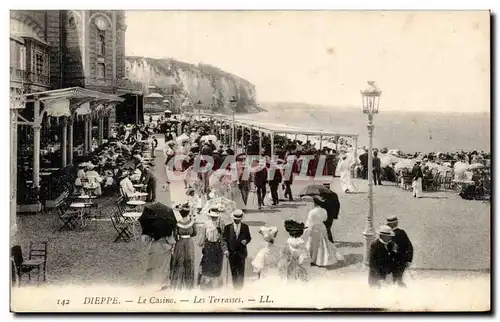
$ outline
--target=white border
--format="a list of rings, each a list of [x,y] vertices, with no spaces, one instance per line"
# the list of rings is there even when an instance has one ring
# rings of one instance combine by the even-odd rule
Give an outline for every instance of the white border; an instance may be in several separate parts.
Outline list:
[[[83,2],[76,3],[72,2],[71,6],[75,9],[98,8],[143,9],[213,9],[248,9],[252,10],[261,9],[300,9],[304,10],[311,9],[335,9],[364,10],[387,9],[412,10],[452,9],[457,10],[484,9],[491,9],[493,13],[498,13],[500,1],[494,0],[454,1],[436,0],[403,1],[399,0],[375,1],[346,0],[333,3],[329,1],[302,1],[290,0],[281,2],[268,0],[213,1],[194,0],[172,1],[165,0],[156,2],[150,1],[105,1],[88,0]],[[3,284],[2,291],[2,321],[11,321],[14,317],[9,313],[9,297],[8,264],[7,266],[9,235],[8,231],[9,223],[8,211],[4,211],[3,224],[4,231],[3,238],[5,242],[1,248],[4,265],[0,266]],[[1,16],[3,28],[7,29],[9,16],[7,9],[59,9],[68,7],[68,2],[56,1],[29,1],[19,0],[14,3],[2,2],[2,8],[6,4],[11,4],[10,8],[4,7]],[[3,205],[8,205],[9,175],[9,162],[6,154],[0,159],[3,164],[0,168],[3,172],[2,179],[2,192],[0,196],[4,199]],[[4,106],[1,130],[2,145],[6,152],[9,141],[8,106]],[[7,63],[1,65],[4,84],[1,88],[5,94],[3,102],[7,103],[8,94],[7,79]],[[123,319],[123,316],[85,317],[78,318],[84,320],[102,321],[112,319]],[[8,41],[1,42],[4,55],[1,57],[9,57]],[[496,27],[492,36],[498,41],[498,31]],[[46,316],[39,316],[41,320],[50,320],[54,317]],[[154,317],[172,319],[176,316],[156,316]],[[132,316],[133,320],[144,319],[144,316]],[[271,317],[258,316],[259,319],[270,320]],[[209,316],[202,319],[212,318],[219,319],[221,316]],[[328,319],[333,317],[328,316],[322,316],[318,318]],[[496,83],[494,91],[498,93],[498,83]],[[350,315],[349,321],[356,317]],[[247,318],[238,315],[238,319]],[[285,316],[286,320],[293,316]],[[348,321],[345,317],[339,319]],[[499,118],[498,114],[495,121]],[[338,317],[334,317],[338,321]]]

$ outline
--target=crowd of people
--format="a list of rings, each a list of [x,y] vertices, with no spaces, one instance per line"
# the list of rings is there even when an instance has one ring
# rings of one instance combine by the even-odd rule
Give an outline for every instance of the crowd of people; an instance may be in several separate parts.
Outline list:
[[[258,209],[265,206],[267,184],[271,190],[269,200],[275,206],[283,199],[294,200],[290,189],[294,177],[285,175],[288,166],[291,173],[300,173],[301,164],[295,160],[291,165],[287,163],[289,154],[301,155],[297,147],[287,146],[283,159],[272,160],[266,149],[254,163],[258,169],[245,178],[246,158],[253,148],[251,139],[246,150],[239,146],[240,151],[234,151],[213,134],[212,124],[191,118],[181,120],[165,120],[154,128],[161,128],[166,133],[164,152],[166,169],[187,173],[185,185],[188,202],[179,206],[180,219],[172,235],[159,241],[151,240],[147,281],[163,288],[186,289],[197,287],[205,290],[224,286],[223,276],[229,277],[228,271],[223,272],[223,263],[226,258],[234,288],[239,289],[244,285],[247,246],[252,240],[249,227],[242,220],[245,215],[249,192],[253,188],[257,195]],[[251,262],[253,270],[259,279],[279,278],[291,281],[306,281],[310,279],[310,266],[331,267],[343,262],[345,258],[335,246],[331,229],[333,220],[338,218],[339,204],[333,217],[327,210],[326,201],[323,196],[312,196],[314,207],[308,212],[306,222],[286,220],[283,227],[289,237],[284,245],[277,245],[274,240],[281,229],[277,227],[261,227],[259,233],[266,243]],[[379,250],[373,250],[375,259],[370,261],[370,285],[376,285],[375,280],[379,280],[392,273],[396,277],[394,282],[402,286],[402,274],[412,257],[400,255],[400,250],[411,247],[408,237],[403,245],[396,237],[389,243],[384,235],[383,228],[378,239],[389,248],[385,261],[381,264]],[[211,205],[201,226],[195,226],[195,219],[205,204],[221,198],[231,201],[233,207],[217,203]],[[195,160],[201,157],[201,166],[204,161],[213,163],[210,171],[202,173],[193,170]],[[199,263],[195,262],[194,254],[196,245],[201,248],[202,257]],[[163,259],[164,265],[160,267],[150,263],[159,262],[155,258]],[[229,209],[231,223],[223,218]],[[344,153],[338,167],[346,160],[348,154]],[[228,171],[232,168],[236,169],[236,177]],[[203,160],[203,156],[211,156],[210,161]],[[195,276],[195,267],[199,267],[197,276]],[[235,162],[226,162],[228,157]],[[312,175],[307,168],[306,174]]]

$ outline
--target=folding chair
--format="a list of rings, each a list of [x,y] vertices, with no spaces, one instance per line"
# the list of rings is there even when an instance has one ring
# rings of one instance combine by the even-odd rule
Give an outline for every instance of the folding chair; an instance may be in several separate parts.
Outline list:
[[[79,216],[79,211],[74,210],[69,207],[68,200],[65,200],[59,204],[56,209],[57,209],[57,213],[60,220],[61,220],[62,224],[59,228],[59,232],[66,228],[70,230],[74,230],[77,226],[76,222]]]
[[[111,217],[111,221],[113,225],[114,228],[118,234],[115,239],[114,242],[119,242],[117,241],[122,240],[126,242],[130,241],[130,240],[133,236],[132,232],[130,230],[132,223],[121,216],[121,214],[116,208],[112,213]]]

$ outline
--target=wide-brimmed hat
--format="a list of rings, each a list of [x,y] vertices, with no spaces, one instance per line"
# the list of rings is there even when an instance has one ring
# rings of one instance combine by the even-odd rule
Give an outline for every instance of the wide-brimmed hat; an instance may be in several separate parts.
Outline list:
[[[181,217],[185,218],[186,217],[190,214],[191,210],[187,205],[182,205],[182,206],[179,210],[179,212],[181,216]]]
[[[264,240],[268,242],[275,239],[277,235],[278,229],[275,227],[274,226],[268,227],[262,226],[264,227],[260,227],[259,231],[259,235],[260,234],[263,236]]]
[[[87,162],[82,162],[84,163],[81,163],[77,166],[80,168],[86,168],[88,164]]]
[[[188,188],[186,191],[186,195],[188,195],[189,196],[192,192],[194,195],[195,191],[193,188]]]
[[[391,217],[387,217],[386,220],[387,224],[397,224],[398,222],[398,218],[395,216],[389,216]]]
[[[233,219],[237,219],[241,220],[242,219],[244,214],[242,210],[241,209],[238,209],[234,210],[231,214],[231,216]]]
[[[395,235],[391,227],[390,227],[386,225],[382,225],[381,227],[380,225],[379,235],[382,236],[386,236],[393,237]]]
[[[220,213],[223,211],[220,206],[216,205],[215,205],[211,207],[207,215],[210,217],[220,217]]]
[[[89,162],[87,165],[87,169],[91,170],[95,168],[95,165]]]

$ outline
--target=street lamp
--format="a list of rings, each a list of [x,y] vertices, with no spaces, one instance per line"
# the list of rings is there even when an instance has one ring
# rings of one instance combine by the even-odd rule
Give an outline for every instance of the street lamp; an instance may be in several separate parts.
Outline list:
[[[237,105],[237,101],[238,102],[234,95],[230,101],[232,110],[232,148],[235,154],[237,153],[236,150],[236,134],[235,117],[235,113]]]
[[[368,115],[368,126],[367,124],[369,138],[368,159],[368,191],[369,209],[366,221],[366,225],[363,234],[365,242],[365,246],[364,261],[365,265],[369,265],[369,253],[371,244],[375,239],[376,233],[373,224],[373,160],[372,152],[373,144],[373,131],[374,127],[373,120],[373,115],[378,114],[379,102],[382,91],[378,89],[374,81],[368,81],[368,87],[364,90],[361,91],[363,113]]]

